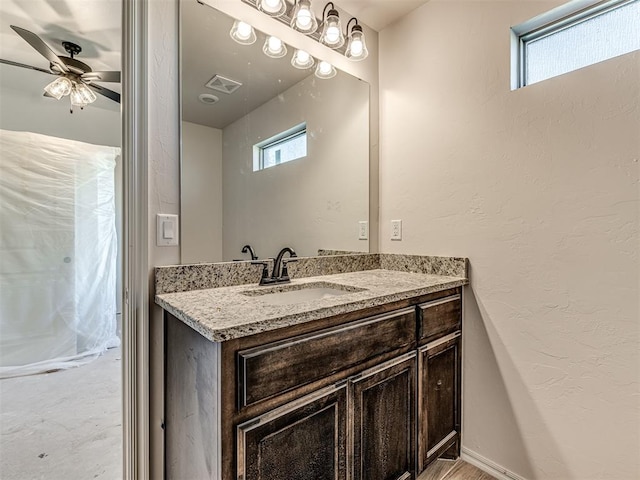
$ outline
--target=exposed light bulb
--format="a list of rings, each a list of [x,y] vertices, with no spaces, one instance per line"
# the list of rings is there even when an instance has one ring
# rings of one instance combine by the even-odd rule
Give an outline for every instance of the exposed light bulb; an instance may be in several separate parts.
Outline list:
[[[353,56],[359,56],[362,54],[363,50],[363,46],[362,41],[358,39],[351,42],[351,52]]]
[[[252,31],[252,27],[248,24],[244,22],[239,22],[237,32],[237,36],[242,39],[246,39],[250,38]]]
[[[357,61],[365,59],[368,55],[368,52],[365,41],[364,34],[360,25],[354,25],[349,36],[347,47],[345,54],[346,57],[352,60]]]
[[[318,26],[317,20],[311,9],[311,5],[310,0],[297,0],[293,13],[291,23],[291,27],[298,31],[307,34],[312,34],[317,30]]]
[[[294,67],[300,69],[306,69],[310,68],[314,65],[315,61],[313,57],[307,52],[303,50],[296,50],[295,54],[294,54],[291,62]]]
[[[60,77],[44,87],[45,92],[52,97],[56,98],[58,100],[64,96],[69,95],[72,89],[72,81],[65,77]]]
[[[263,48],[263,52],[268,56],[274,58],[280,58],[286,55],[287,51],[286,45],[278,38],[274,36],[269,36],[265,42],[265,44]]]
[[[300,10],[296,18],[297,23],[302,27],[304,28],[308,28],[311,23],[311,15],[312,15],[310,11],[306,9],[301,9],[303,10]]]
[[[325,61],[321,61],[319,65],[319,70],[322,74],[326,74],[330,73],[332,69],[332,65]]]
[[[320,61],[316,69],[315,74],[318,78],[324,79],[328,79],[334,77],[337,73],[337,72],[334,66],[328,62],[324,61]]]
[[[327,29],[325,36],[328,42],[332,43],[332,44],[338,41],[340,36],[340,32],[336,26],[332,26]]]
[[[342,27],[338,12],[333,8],[329,10],[323,23],[323,30],[321,36],[321,42],[326,45],[334,49],[342,46],[345,40],[342,31]]]
[[[270,50],[275,52],[281,50],[282,46],[282,42],[279,38],[272,36],[268,38],[268,45]]]
[[[257,4],[258,9],[263,12],[271,16],[279,16],[283,15],[286,11],[286,5],[285,0],[260,0]]]
[[[230,37],[238,43],[244,45],[249,45],[254,44],[257,38],[253,28],[250,24],[236,19],[230,32]]]

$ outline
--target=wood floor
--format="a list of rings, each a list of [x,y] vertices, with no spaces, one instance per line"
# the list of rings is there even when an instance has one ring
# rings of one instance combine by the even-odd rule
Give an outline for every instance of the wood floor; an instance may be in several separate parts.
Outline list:
[[[439,459],[431,463],[427,469],[419,476],[417,480],[495,480],[494,477],[481,470],[476,467],[461,460],[447,460]]]

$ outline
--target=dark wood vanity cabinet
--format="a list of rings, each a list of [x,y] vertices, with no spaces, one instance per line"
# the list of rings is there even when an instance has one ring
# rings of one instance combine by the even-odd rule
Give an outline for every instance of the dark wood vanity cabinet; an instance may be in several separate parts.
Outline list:
[[[462,365],[461,348],[462,304],[460,292],[418,305],[418,469],[420,473],[432,461],[439,457],[455,458],[459,456],[460,448],[461,415],[461,371]]]
[[[419,470],[423,471],[430,462],[439,457],[458,457],[460,448],[461,405],[460,400],[461,378],[461,336],[458,332],[447,336],[441,340],[424,346],[419,349],[419,373],[418,380],[419,384],[418,403],[419,447]]]
[[[345,480],[347,476],[346,444],[347,440],[347,389],[345,385],[323,389],[298,401],[294,401],[242,424],[237,427],[238,457],[237,478],[247,480],[280,480],[284,478],[295,480],[315,479],[320,480]]]
[[[416,356],[414,351],[369,370],[351,381],[353,448],[353,480],[379,479],[384,480],[401,480],[415,478],[416,398]]]
[[[166,479],[260,480],[414,480],[430,462],[441,455],[459,455],[460,433],[461,290],[457,288],[395,303],[219,343],[209,342],[171,315],[166,313],[166,357],[167,365],[165,405],[166,431]]]

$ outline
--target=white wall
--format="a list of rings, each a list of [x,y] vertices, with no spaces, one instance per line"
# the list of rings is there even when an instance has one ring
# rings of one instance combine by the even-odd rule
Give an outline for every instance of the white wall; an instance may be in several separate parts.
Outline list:
[[[276,97],[225,128],[223,135],[223,235],[225,260],[242,258],[241,247],[250,243],[260,258],[275,256],[282,247],[290,246],[301,256],[314,256],[320,248],[368,252],[368,241],[358,239],[358,221],[368,220],[369,184],[369,85],[341,72],[330,80],[321,80],[311,75]],[[306,121],[308,156],[261,171],[253,172],[253,146]]]
[[[640,52],[629,54],[521,89],[510,92],[510,27],[552,8],[558,2],[432,1],[380,33],[381,139],[380,181],[381,251],[467,256],[471,264],[471,286],[465,293],[463,446],[528,479],[640,479],[638,392],[640,360],[639,335],[639,251]],[[403,242],[389,242],[390,219],[403,219]]]
[[[222,258],[222,130],[182,121],[181,196],[181,263],[220,262]]]
[[[180,136],[178,41],[178,2],[174,0],[154,0],[147,2],[147,64],[148,121],[146,142],[148,150],[147,159],[148,195],[148,242],[147,261],[149,281],[149,409],[149,430],[150,441],[149,464],[151,479],[164,478],[164,442],[162,425],[164,417],[164,368],[164,342],[162,309],[154,303],[153,267],[180,263],[180,247],[157,247],[155,238],[157,214],[180,214]]]

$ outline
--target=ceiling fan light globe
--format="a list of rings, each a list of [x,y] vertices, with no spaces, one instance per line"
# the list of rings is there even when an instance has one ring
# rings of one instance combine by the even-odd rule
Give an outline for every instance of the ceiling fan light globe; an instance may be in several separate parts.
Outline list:
[[[81,83],[76,83],[72,89],[70,95],[71,105],[76,106],[83,107],[91,103],[95,102],[97,98],[93,91],[86,86],[85,84]]]
[[[64,77],[59,77],[49,84],[44,87],[44,91],[49,95],[59,100],[64,96],[69,95],[72,89],[72,82],[68,78]]]

